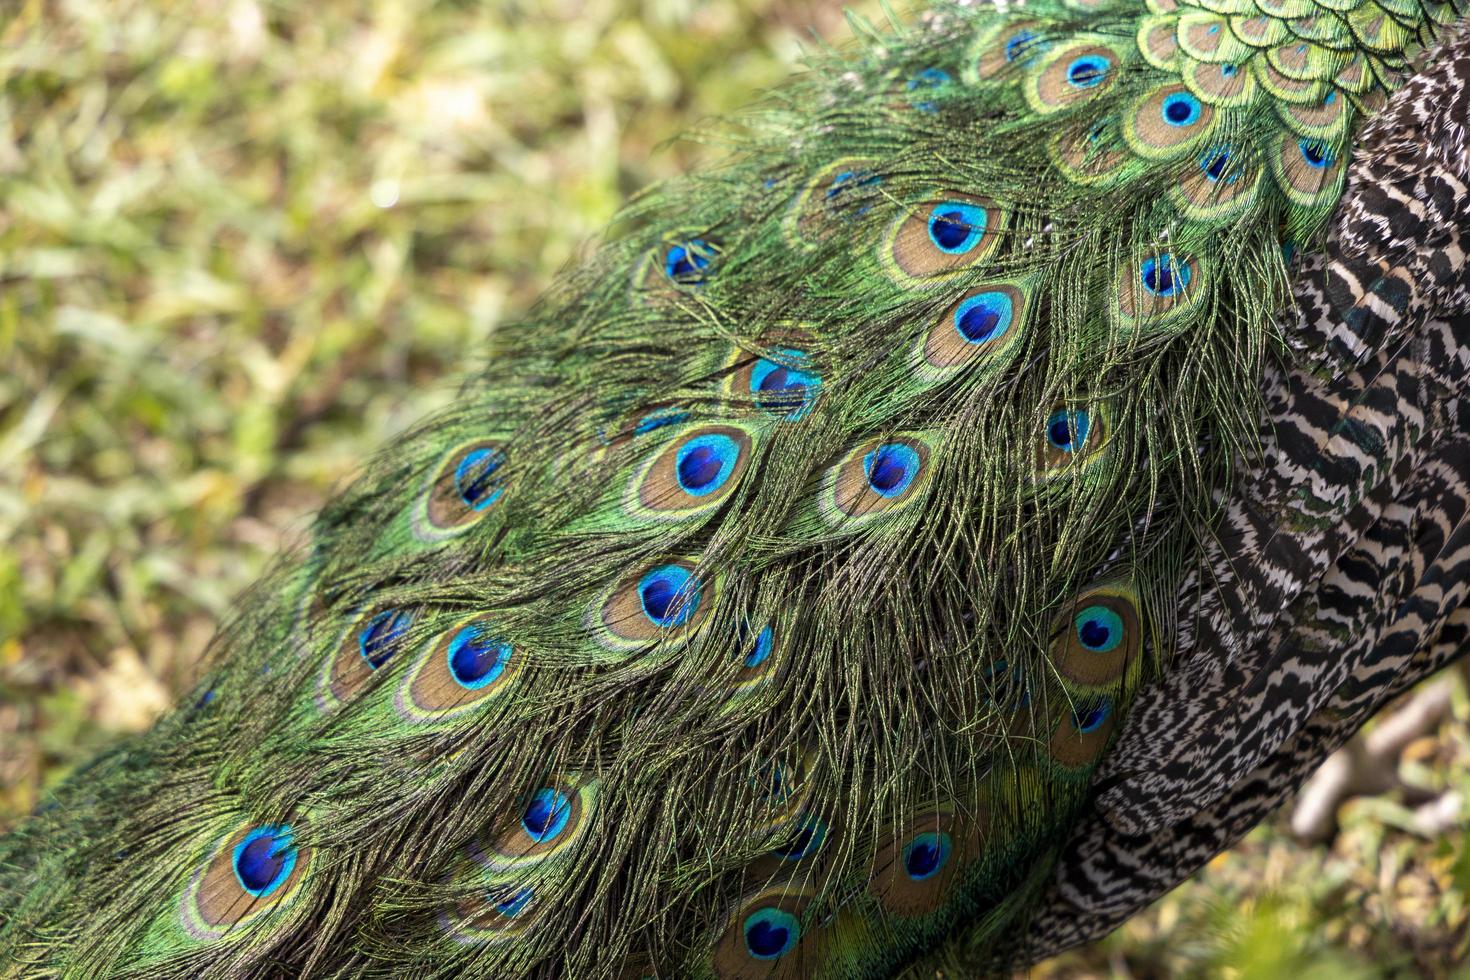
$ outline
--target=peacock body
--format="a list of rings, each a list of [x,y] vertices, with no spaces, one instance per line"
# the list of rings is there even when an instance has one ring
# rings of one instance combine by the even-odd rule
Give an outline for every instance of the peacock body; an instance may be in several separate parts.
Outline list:
[[[1058,862],[1105,838],[1124,865],[1177,820],[1222,801],[1180,794],[1165,726],[1118,758],[1158,776],[1091,824],[1116,772],[1098,773],[1130,713],[1166,712],[1179,649],[1238,609],[1182,607],[1178,597],[1269,546],[1235,534],[1225,493],[1262,449],[1258,420],[1282,407],[1262,378],[1323,372],[1276,320],[1328,237],[1363,121],[1382,106],[1456,7],[1417,0],[1043,0],[1012,9],[951,5],[821,62],[724,133],[736,146],[728,164],[634,199],[610,240],[520,323],[504,331],[451,407],[385,448],[221,630],[198,690],[152,731],[82,770],[0,847],[0,959],[18,976],[890,977],[908,969],[1004,963],[1031,922],[1055,918]],[[1231,785],[1252,770],[1212,757],[1209,782]]]

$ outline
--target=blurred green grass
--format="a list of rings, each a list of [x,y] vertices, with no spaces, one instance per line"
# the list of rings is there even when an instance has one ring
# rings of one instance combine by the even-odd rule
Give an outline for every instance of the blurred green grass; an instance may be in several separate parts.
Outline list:
[[[848,35],[833,0],[518,0],[486,2],[218,0],[26,0],[0,16],[0,692],[0,828],[32,808],[41,789],[121,733],[142,728],[185,686],[219,616],[314,510],[377,444],[442,402],[499,322],[526,307],[632,190],[698,163],[704,148],[667,140],[707,117],[734,109],[796,67],[803,42]],[[1277,820],[1103,943],[1040,966],[1034,976],[1328,978],[1450,976],[1465,959],[1470,860],[1463,837],[1416,837],[1405,807],[1388,797],[1349,804],[1332,848],[1298,846]],[[1467,799],[1470,710],[1460,689],[1455,723],[1411,746],[1418,778]]]

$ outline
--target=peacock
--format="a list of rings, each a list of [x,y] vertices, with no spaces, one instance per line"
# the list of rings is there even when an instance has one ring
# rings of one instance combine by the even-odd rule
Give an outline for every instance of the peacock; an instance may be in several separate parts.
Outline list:
[[[196,688],[153,728],[79,769],[0,843],[0,975],[19,977],[875,978],[991,975],[1101,934],[1239,838],[1386,700],[1465,650],[1470,636],[1470,280],[1462,235],[1470,226],[1470,33],[1454,34],[1459,0],[1039,0],[995,6],[957,0],[829,52],[720,132],[731,151],[722,165],[634,196],[606,241],[517,323],[496,333],[451,406],[388,444],[221,626]]]

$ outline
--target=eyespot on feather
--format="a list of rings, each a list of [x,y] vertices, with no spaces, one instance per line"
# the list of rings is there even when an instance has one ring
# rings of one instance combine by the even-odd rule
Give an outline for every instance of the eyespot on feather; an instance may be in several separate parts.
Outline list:
[[[636,516],[658,520],[679,520],[714,509],[731,494],[740,483],[750,464],[754,442],[751,431],[735,425],[704,425],[674,430],[674,436],[654,452],[650,459],[636,470],[624,495],[624,510]]]
[[[1235,37],[1226,18],[1201,10],[1193,10],[1181,14],[1179,20],[1178,40],[1182,51],[1187,57],[1198,61],[1240,64],[1250,59],[1255,51]]]
[[[830,823],[809,810],[787,827],[787,834],[768,852],[751,863],[745,871],[744,880],[756,887],[778,880],[805,884],[818,882],[828,869],[833,832]]]
[[[904,98],[896,104],[895,108],[902,110],[910,110],[931,113],[938,112],[940,102],[935,98],[942,98],[946,90],[954,88],[954,78],[949,72],[939,66],[929,66],[909,77],[903,86]]]
[[[718,579],[702,580],[696,575],[696,563],[690,559],[672,559],[636,570],[624,576],[599,605],[595,630],[599,643],[615,652],[636,652],[662,643],[683,642],[704,624],[713,608],[718,591]]]
[[[1052,159],[1067,179],[1074,183],[1089,185],[1101,183],[1121,173],[1130,156],[1128,149],[1118,134],[1115,120],[1110,118],[1082,125],[1065,127],[1054,137],[1050,145]]]
[[[464,531],[484,518],[501,499],[506,488],[507,453],[496,441],[477,440],[460,445],[446,453],[430,477],[421,497],[422,502],[415,513],[414,530],[415,536],[427,541],[442,540]]]
[[[678,285],[696,285],[705,281],[710,273],[711,267],[719,251],[718,246],[700,237],[666,244],[661,255],[661,268],[666,279]]]
[[[1011,283],[996,282],[969,289],[942,311],[921,341],[916,351],[916,369],[921,376],[932,381],[942,380],[970,365],[984,365],[987,371],[1008,363],[1007,353],[1013,351],[1023,338],[1027,298],[1021,288]]]
[[[646,300],[675,299],[681,292],[704,287],[717,272],[723,246],[708,231],[684,229],[666,234],[661,242],[649,251],[634,273],[633,283],[636,292]]]
[[[874,171],[874,160],[860,157],[846,157],[826,166],[813,177],[793,202],[785,223],[787,234],[797,246],[809,249],[816,248],[821,241],[841,229],[843,225],[867,214],[881,197],[877,191],[882,182],[881,176]]]
[[[488,886],[478,893],[462,897],[455,903],[453,911],[440,915],[440,926],[450,939],[462,945],[490,945],[516,939],[531,931],[536,921],[533,910],[537,889],[535,884],[500,883]]]
[[[801,922],[813,895],[810,891],[788,884],[772,886],[748,897],[737,905],[730,915],[714,946],[711,965],[718,980],[800,980],[814,975],[822,961],[822,949],[814,928]]]
[[[1293,40],[1266,51],[1267,58],[1272,67],[1287,78],[1300,80],[1315,79],[1315,75],[1311,70],[1311,45],[1304,41]]]
[[[1234,107],[1249,104],[1255,97],[1256,80],[1247,69],[1232,63],[1215,63],[1199,62],[1192,64],[1183,77],[1185,84],[1193,94],[1207,104],[1217,107]]]
[[[574,852],[577,845],[591,830],[599,793],[597,781],[572,778],[555,778],[532,790],[522,799],[517,813],[508,816],[485,838],[470,845],[469,856],[480,867],[496,876],[509,872],[515,873],[509,880],[523,880],[526,869],[551,859],[561,859]]]
[[[798,823],[790,839],[773,849],[772,855],[784,862],[793,862],[807,860],[815,856],[825,845],[829,832],[828,823],[813,814],[807,814]]]
[[[1343,167],[1336,150],[1325,142],[1303,138],[1289,132],[1284,138],[1274,159],[1274,174],[1278,186],[1287,197],[1295,203],[1309,207],[1335,200],[1343,179]]]
[[[782,659],[774,626],[769,624],[758,630],[753,630],[745,624],[740,624],[736,631],[735,654],[740,660],[741,664],[732,687],[732,697],[746,697],[766,687],[775,680],[780,670]]]
[[[766,414],[786,422],[798,422],[807,416],[815,406],[820,395],[821,377],[809,353],[798,345],[802,340],[778,338],[771,341],[775,345],[764,357],[738,349],[735,355],[729,385],[730,394],[737,399],[747,400]]]
[[[1278,114],[1286,125],[1300,136],[1312,141],[1319,141],[1325,144],[1337,140],[1346,133],[1352,118],[1351,106],[1346,95],[1333,88],[1329,88],[1322,101],[1314,105],[1295,103],[1277,104]]]
[[[600,431],[604,457],[612,456],[636,440],[669,427],[682,425],[690,421],[694,415],[686,405],[672,402],[655,402],[640,405]]]
[[[1098,403],[1090,406],[1056,406],[1045,421],[1044,432],[1037,450],[1037,474],[1039,479],[1047,480],[1085,470],[1102,456],[1111,438],[1111,423],[1107,409]]]
[[[1124,118],[1124,134],[1129,147],[1140,156],[1151,159],[1167,159],[1182,155],[1207,137],[1212,127],[1214,110],[1182,85],[1170,84],[1159,88],[1142,98]]]
[[[918,813],[879,841],[870,869],[868,889],[888,915],[905,918],[931,914],[939,910],[952,895],[965,866],[978,855],[981,842],[980,820],[973,818],[965,820],[950,807]]]
[[[468,861],[457,878],[483,884],[440,917],[440,926],[451,939],[464,944],[497,943],[524,934],[537,925],[536,904],[546,900],[545,890],[555,879],[543,872],[543,866],[557,866],[571,858],[592,827],[598,794],[597,780],[558,776],[530,792],[517,804],[517,812],[500,821],[488,835],[470,843],[466,849]]]
[[[1037,112],[1043,114],[1059,111],[1096,97],[1111,88],[1119,74],[1121,59],[1119,52],[1100,39],[1077,39],[1071,43],[1057,46],[1046,54],[1024,81],[1023,90],[1028,103]]]
[[[1177,18],[1172,16],[1154,17],[1143,18],[1138,31],[1138,43],[1140,51],[1151,65],[1162,70],[1175,70],[1179,48],[1176,37],[1177,25]]]
[[[1066,606],[1059,617],[1052,646],[1052,663],[1063,677],[1078,684],[1095,687],[1119,681],[1142,656],[1142,626],[1132,591],[1113,585],[1104,585],[1083,591]]]
[[[373,675],[403,650],[414,616],[411,610],[400,608],[382,608],[361,617],[346,632],[327,663],[326,692],[338,703],[346,703],[356,698],[369,682]]]
[[[1203,221],[1224,219],[1236,213],[1251,202],[1258,191],[1261,173],[1258,168],[1241,162],[1235,149],[1227,144],[1207,145],[1195,158],[1195,166],[1188,169],[1171,193],[1174,203],[1189,217]]]
[[[455,625],[424,645],[413,667],[405,674],[396,691],[394,703],[398,714],[408,721],[420,723],[449,721],[478,708],[482,703],[507,691],[521,672],[520,658],[510,643],[497,635],[489,616],[479,615]]]
[[[1319,101],[1325,96],[1325,85],[1321,81],[1314,79],[1294,79],[1281,74],[1265,58],[1255,58],[1251,62],[1257,81],[1268,92],[1279,100],[1311,104]]]
[[[244,825],[221,838],[205,863],[191,878],[181,897],[180,923],[185,933],[202,942],[216,941],[232,934],[243,936],[251,923],[284,910],[297,899],[310,867],[312,850],[300,845],[295,838],[301,822]]]
[[[919,205],[899,216],[890,230],[885,247],[885,262],[894,276],[901,280],[919,280],[932,279],[972,267],[986,258],[996,249],[1005,225],[1005,215],[1001,208],[987,198],[953,192]]]
[[[1062,766],[1076,768],[1090,765],[1096,762],[1107,745],[1115,726],[1112,700],[1105,697],[1097,697],[1063,712],[1064,716],[1057,726],[1050,741],[1050,755]]]
[[[1248,16],[1237,14],[1228,19],[1231,29],[1241,41],[1255,48],[1266,48],[1279,43],[1290,36],[1290,31],[1283,22],[1275,18],[1263,15]]]
[[[966,73],[966,80],[972,83],[997,79],[1003,76],[1011,77],[1020,69],[1029,68],[1050,45],[1044,34],[1044,29],[1038,21],[1029,20],[1006,24],[980,37],[972,48],[970,68]]]
[[[823,480],[821,494],[821,508],[829,523],[839,526],[855,526],[896,513],[922,498],[924,488],[929,484],[931,448],[917,433],[870,440],[851,450],[843,460],[828,470]]]
[[[1204,303],[1209,296],[1208,271],[1201,259],[1162,250],[1146,254],[1121,268],[1117,276],[1116,299],[1122,331],[1140,330],[1150,333],[1166,333],[1170,326],[1187,321],[1186,315]]]

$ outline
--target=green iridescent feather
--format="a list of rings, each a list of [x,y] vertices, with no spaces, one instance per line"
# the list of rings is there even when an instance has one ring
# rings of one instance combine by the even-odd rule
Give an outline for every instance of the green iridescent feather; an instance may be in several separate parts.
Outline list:
[[[980,947],[1018,921],[1138,685],[1171,655],[1172,589],[1233,463],[1252,453],[1259,377],[1292,274],[1283,247],[1311,248],[1337,203],[1357,124],[1399,80],[1451,6],[1410,2],[1035,3],[1008,12],[951,5],[828,57],[719,134],[736,147],[727,165],[635,198],[609,241],[519,324],[498,334],[484,371],[465,384],[453,408],[389,445],[222,629],[200,690],[152,731],[78,774],[0,848],[0,953],[25,976],[345,975],[884,977],[955,942]]]

